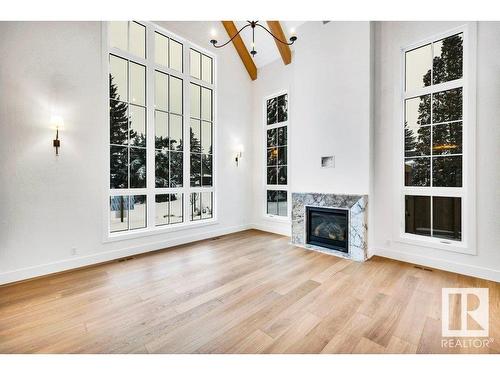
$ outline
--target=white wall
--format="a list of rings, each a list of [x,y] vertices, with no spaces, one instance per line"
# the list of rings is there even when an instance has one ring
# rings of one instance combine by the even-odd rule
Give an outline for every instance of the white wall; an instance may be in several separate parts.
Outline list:
[[[251,102],[251,82],[236,53],[231,48],[218,50],[218,116],[217,120],[218,150],[217,167],[219,201],[219,224],[137,239],[103,244],[103,199],[108,182],[103,180],[104,161],[107,149],[102,145],[108,131],[103,75],[101,29],[101,22],[0,22],[0,177],[0,284],[29,277],[120,257],[247,228],[250,222],[252,185],[250,179],[251,157],[245,158],[238,169],[233,162],[236,145],[241,143],[250,150]],[[209,34],[210,26],[221,28],[220,23],[200,23],[164,22],[163,26],[205,47],[210,44],[201,37]],[[51,143],[55,134],[48,122],[53,111],[63,115],[66,127],[61,134],[60,156],[56,157]],[[77,255],[71,255],[72,247],[76,247]]]
[[[103,200],[108,182],[102,178],[106,151],[102,141],[108,130],[105,108],[101,46],[101,24],[96,22],[0,22],[0,181],[0,284],[230,232],[251,226],[284,234],[290,231],[290,223],[264,219],[265,199],[263,97],[284,89],[290,92],[290,191],[302,191],[369,194],[369,248],[377,254],[459,272],[500,280],[500,188],[500,161],[498,157],[500,134],[500,73],[500,23],[481,22],[478,27],[477,128],[477,257],[401,244],[393,241],[393,150],[396,130],[400,125],[396,117],[400,84],[400,47],[459,24],[444,22],[377,22],[374,26],[368,22],[307,22],[300,27],[292,64],[285,67],[280,60],[259,69],[259,79],[252,83],[233,48],[218,49],[218,163],[219,224],[125,241],[103,243]],[[207,46],[206,36],[213,26],[221,36],[226,34],[218,22],[159,22],[162,26],[200,45]],[[51,143],[54,135],[48,123],[52,112],[61,113],[65,120],[60,157],[55,157]],[[331,154],[336,156],[335,169],[320,169],[319,156]],[[235,168],[234,155],[237,144],[244,144],[244,155],[239,168]],[[371,126],[373,107],[375,127]],[[70,255],[74,246],[78,254]]]
[[[290,234],[290,223],[264,218],[265,198],[263,100],[265,96],[287,88],[290,93],[290,134],[291,152],[289,172],[290,191],[334,192],[339,193],[369,193],[369,253],[496,280],[500,280],[500,188],[500,162],[498,158],[500,127],[495,125],[500,117],[500,46],[496,40],[500,30],[500,23],[479,22],[478,26],[477,63],[477,206],[477,257],[429,248],[412,246],[396,242],[393,237],[393,221],[398,219],[392,215],[395,191],[394,178],[394,144],[399,123],[400,67],[400,48],[435,34],[463,24],[462,22],[374,22],[371,31],[369,22],[332,22],[326,25],[319,22],[307,22],[298,29],[299,40],[296,44],[292,64],[284,67],[280,60],[259,69],[259,79],[253,84],[254,132],[253,136],[255,160],[253,170],[255,185],[254,225],[259,228],[284,234]],[[333,153],[336,157],[336,169],[319,169],[319,156]]]
[[[370,47],[371,41],[371,22],[306,22],[297,29],[298,38],[291,65],[285,67],[280,60],[259,69],[258,78],[253,85],[254,154],[255,158],[254,169],[255,193],[254,222],[257,227],[285,234],[290,234],[290,223],[264,217],[265,203],[265,152],[263,114],[263,98],[284,89],[289,90],[289,138],[290,152],[288,172],[289,176],[289,190],[293,192],[306,192],[368,194],[370,189],[370,179],[371,65]],[[335,155],[335,168],[323,170],[320,166],[320,156]]]
[[[477,251],[477,256],[466,255],[429,248],[413,246],[394,241],[392,232],[393,222],[400,219],[392,215],[395,195],[398,189],[394,181],[394,149],[399,127],[400,85],[400,48],[463,24],[463,22],[382,22],[375,25],[375,154],[373,207],[376,217],[374,224],[374,240],[371,245],[375,253],[403,260],[500,281],[500,160],[498,156],[500,136],[500,127],[497,122],[500,117],[500,45],[497,40],[500,33],[500,22],[479,22],[477,30],[477,103],[476,152],[476,167]]]

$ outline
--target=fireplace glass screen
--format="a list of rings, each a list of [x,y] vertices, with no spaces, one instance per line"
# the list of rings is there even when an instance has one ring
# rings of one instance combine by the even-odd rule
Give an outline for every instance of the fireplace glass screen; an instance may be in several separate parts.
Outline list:
[[[307,207],[307,242],[314,245],[325,247],[339,251],[348,252],[348,210],[311,207]]]

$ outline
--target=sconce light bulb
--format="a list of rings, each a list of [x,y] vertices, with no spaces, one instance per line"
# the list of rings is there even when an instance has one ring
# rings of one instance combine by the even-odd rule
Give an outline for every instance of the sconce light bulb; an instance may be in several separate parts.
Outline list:
[[[56,134],[54,139],[53,140],[53,147],[55,148],[56,154],[57,155],[59,155],[58,150],[60,146],[59,131],[63,126],[63,120],[61,116],[52,116],[51,120],[51,124],[54,129],[56,130]]]
[[[215,28],[211,28],[210,33],[211,37],[214,38],[217,36],[217,33]]]
[[[62,129],[63,125],[63,120],[61,116],[55,115],[51,117],[51,121],[50,122],[51,126],[55,129]]]
[[[239,166],[239,163],[242,157],[243,151],[243,147],[242,145],[238,145],[236,149],[236,154],[235,158],[236,166]]]

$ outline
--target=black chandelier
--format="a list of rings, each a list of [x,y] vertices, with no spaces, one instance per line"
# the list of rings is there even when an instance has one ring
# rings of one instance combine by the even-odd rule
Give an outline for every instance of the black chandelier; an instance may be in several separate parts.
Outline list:
[[[245,29],[248,27],[252,27],[252,49],[250,52],[253,58],[257,53],[255,49],[255,27],[259,27],[263,29],[268,33],[277,41],[283,44],[288,46],[293,45],[297,38],[294,34],[289,38],[290,42],[287,42],[282,40],[276,36],[269,30],[264,26],[263,26],[257,21],[247,21],[247,24],[239,29],[237,33],[226,42],[221,45],[217,45],[217,40],[213,39],[209,42],[216,48],[221,48],[225,46],[229,43]]]

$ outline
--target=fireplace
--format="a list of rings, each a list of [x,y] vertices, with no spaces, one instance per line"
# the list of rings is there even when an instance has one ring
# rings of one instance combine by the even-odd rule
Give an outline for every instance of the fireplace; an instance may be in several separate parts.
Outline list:
[[[348,230],[349,226],[348,219],[348,210],[319,207],[312,207],[306,206],[306,240],[308,244],[314,245],[348,253]]]
[[[291,242],[296,245],[312,251],[317,251],[357,261],[364,261],[367,259],[368,221],[368,195],[357,195],[326,193],[292,192],[292,232]],[[334,212],[343,216],[342,222],[336,223],[341,225],[345,223],[347,238],[343,241],[336,238],[334,243],[330,242],[330,236],[326,235],[326,238],[321,238],[324,232],[318,230],[317,235],[313,232],[312,238],[308,235],[310,232],[311,217],[310,210],[324,209],[326,213]],[[335,247],[330,248],[325,245],[325,240]],[[310,243],[314,241],[317,245]]]

